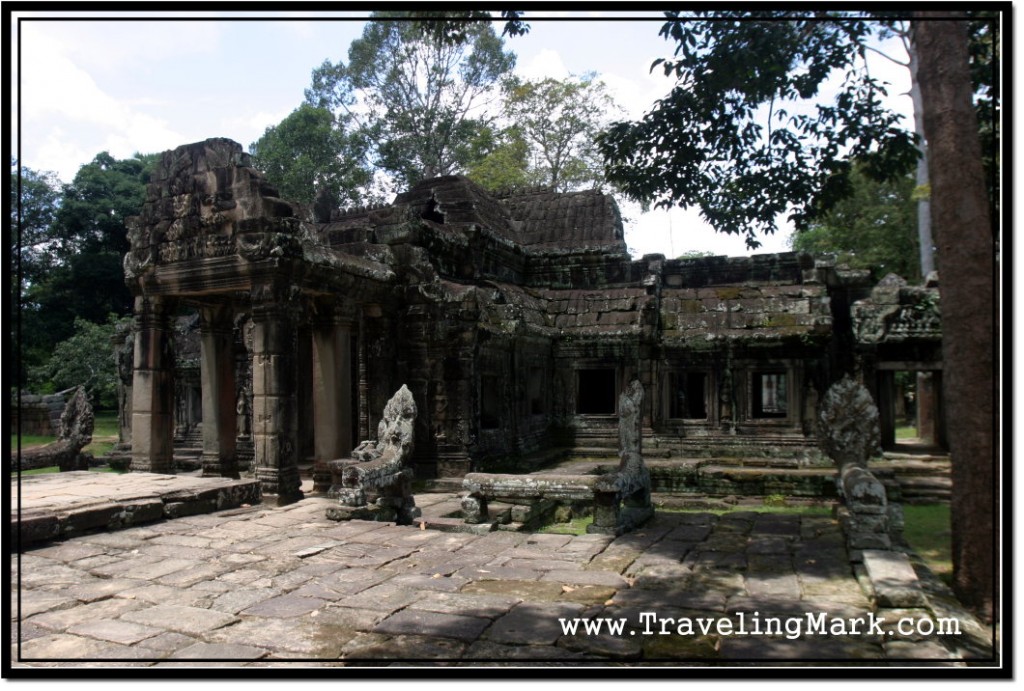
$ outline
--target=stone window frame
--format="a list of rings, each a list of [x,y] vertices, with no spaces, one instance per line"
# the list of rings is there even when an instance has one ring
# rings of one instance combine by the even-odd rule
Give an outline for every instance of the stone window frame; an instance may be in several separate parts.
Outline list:
[[[754,362],[745,367],[744,378],[744,384],[745,402],[743,406],[745,421],[757,424],[773,424],[788,425],[795,424],[799,419],[799,413],[796,387],[797,383],[796,368],[793,362],[787,361],[772,360],[767,362]],[[783,375],[785,380],[786,412],[781,414],[766,414],[762,412],[758,415],[755,398],[756,379],[765,375]]]
[[[490,431],[502,429],[501,401],[504,390],[503,379],[500,375],[491,373],[481,373],[480,378],[480,400],[479,427],[481,431]],[[495,406],[494,410],[489,410],[491,403]]]
[[[715,370],[711,365],[705,366],[675,367],[669,370],[665,375],[664,419],[674,424],[682,424],[706,426],[715,424],[715,403],[718,398],[719,383],[715,375]],[[703,374],[705,378],[704,389],[704,399],[705,417],[685,417],[673,416],[673,396],[678,389],[677,384],[680,375]]]
[[[589,418],[612,418],[618,416],[618,398],[622,390],[620,366],[601,363],[578,362],[573,368],[574,380],[574,416]],[[611,412],[582,412],[580,408],[581,404],[581,383],[580,376],[582,372],[593,372],[602,371],[611,372],[613,388],[611,395]]]

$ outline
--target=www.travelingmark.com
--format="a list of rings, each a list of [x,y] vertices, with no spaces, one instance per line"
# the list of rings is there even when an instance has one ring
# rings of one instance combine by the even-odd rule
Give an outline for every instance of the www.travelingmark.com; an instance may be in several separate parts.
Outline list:
[[[871,612],[859,617],[835,617],[823,612],[784,617],[764,616],[755,611],[751,614],[739,612],[733,617],[664,617],[655,612],[642,612],[639,616],[639,628],[627,628],[629,618],[558,618],[564,635],[642,635],[646,636],[657,635],[782,636],[791,640],[806,636],[859,636],[863,635],[900,636],[960,635],[960,621],[954,618],[925,618],[905,617],[895,620],[893,626],[885,628],[887,620]]]

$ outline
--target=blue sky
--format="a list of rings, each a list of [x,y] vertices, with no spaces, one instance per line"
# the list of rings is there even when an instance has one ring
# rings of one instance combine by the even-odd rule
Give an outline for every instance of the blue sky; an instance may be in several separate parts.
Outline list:
[[[278,123],[301,103],[313,69],[326,60],[345,60],[349,43],[361,34],[363,24],[354,13],[216,13],[194,14],[157,13],[111,14],[113,13],[16,13],[11,43],[13,69],[22,68],[13,81],[16,91],[11,100],[16,123],[20,115],[20,155],[16,140],[13,151],[31,169],[54,172],[68,182],[79,168],[104,149],[117,157],[161,151],[211,137],[228,137],[247,147],[269,127]],[[654,58],[670,56],[673,46],[657,35],[663,21],[655,12],[645,21],[626,20],[611,13],[533,13],[526,13],[533,30],[526,36],[508,40],[506,46],[517,54],[517,72],[529,78],[598,72],[628,116],[638,117],[671,88],[671,81],[648,70]],[[635,256],[653,252],[674,256],[690,250],[732,255],[748,254],[741,238],[713,233],[692,209],[641,213],[639,208],[620,199],[626,222],[627,242]],[[879,69],[891,70],[894,95],[906,90],[909,83],[904,70],[891,69],[880,60]],[[787,233],[764,239],[764,251],[787,251]],[[909,97],[896,97],[896,106],[909,112]]]

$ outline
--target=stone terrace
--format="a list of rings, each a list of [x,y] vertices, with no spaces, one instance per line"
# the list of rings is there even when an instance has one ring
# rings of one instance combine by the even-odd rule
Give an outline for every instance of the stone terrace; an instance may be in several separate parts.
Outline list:
[[[450,533],[362,521],[339,523],[324,518],[330,500],[314,496],[283,508],[256,505],[81,536],[27,550],[12,562],[12,662],[18,666],[180,666],[202,665],[291,667],[376,664],[724,665],[765,664],[965,665],[964,659],[992,663],[988,634],[916,560],[899,552],[848,555],[838,524],[829,517],[739,512],[728,514],[661,512],[641,530],[619,537],[513,533]],[[752,617],[817,615],[850,620],[873,614],[892,623],[902,616],[920,619],[954,616],[961,622],[961,636],[903,636],[886,624],[884,633],[803,637],[731,635],[713,630],[706,635],[660,634],[660,623],[645,628],[639,617],[653,611],[660,618],[703,617],[752,626]],[[626,619],[623,634],[566,635],[559,618]],[[416,497],[427,513],[453,499],[439,494]]]

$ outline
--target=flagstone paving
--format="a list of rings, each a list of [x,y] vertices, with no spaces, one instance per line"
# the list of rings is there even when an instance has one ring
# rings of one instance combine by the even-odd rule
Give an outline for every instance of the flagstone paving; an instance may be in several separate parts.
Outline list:
[[[952,665],[991,663],[990,633],[967,614],[929,572],[904,554],[848,554],[838,524],[829,517],[788,514],[659,512],[643,529],[617,538],[500,532],[478,535],[362,521],[334,522],[324,517],[331,500],[312,496],[288,507],[251,506],[73,537],[12,554],[12,660],[15,666],[187,666],[202,665],[300,667],[330,665],[664,664],[709,665],[785,664]],[[830,627],[859,620],[864,631],[792,636],[767,621],[807,621],[823,614]],[[954,617],[961,625],[961,635],[895,630],[901,617],[934,625],[940,617]],[[863,624],[869,614],[887,622],[872,629]],[[575,635],[562,626],[577,621]],[[882,577],[875,592],[871,574]]]

